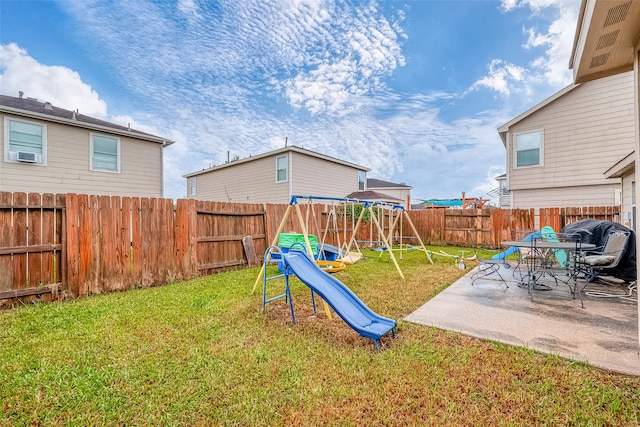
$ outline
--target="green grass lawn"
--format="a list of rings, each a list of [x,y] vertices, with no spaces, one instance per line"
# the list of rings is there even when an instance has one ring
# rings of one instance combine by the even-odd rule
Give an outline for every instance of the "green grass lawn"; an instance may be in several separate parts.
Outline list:
[[[614,374],[556,357],[404,322],[403,318],[464,274],[449,258],[435,256],[435,265],[429,264],[421,251],[405,252],[400,264],[407,280],[401,280],[387,254],[366,251],[364,260],[335,275],[377,313],[398,320],[397,338],[384,337],[378,352],[371,340],[360,337],[335,315],[329,321],[319,303],[317,316],[312,311],[309,289],[296,280],[291,281],[297,324],[292,326],[288,307],[282,299],[269,304],[263,315],[261,288],[251,293],[259,269],[246,269],[150,289],[127,291],[60,303],[30,305],[0,312],[0,425],[239,425],[243,426],[266,425],[399,425],[585,425],[638,426],[640,415],[640,378]],[[270,295],[284,291],[283,282],[270,281]],[[457,248],[444,250],[457,255]]]

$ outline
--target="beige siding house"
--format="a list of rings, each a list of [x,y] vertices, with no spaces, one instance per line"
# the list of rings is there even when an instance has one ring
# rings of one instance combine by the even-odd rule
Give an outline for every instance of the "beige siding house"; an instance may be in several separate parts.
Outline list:
[[[283,148],[247,158],[228,162],[222,165],[183,175],[187,180],[187,197],[205,200],[244,203],[289,203],[292,195],[335,197],[344,197],[356,190],[365,188],[367,168],[295,146],[289,146]]]
[[[634,149],[635,134],[634,119],[634,78],[632,73],[627,73],[569,86],[497,129],[506,149],[506,184],[510,199],[508,204],[513,208],[607,206],[619,204],[624,200],[621,177],[606,172]]]
[[[640,179],[640,168],[636,169],[635,164],[640,162],[640,117],[637,107],[640,103],[640,2],[629,0],[582,0],[570,63],[570,68],[574,70],[574,81],[578,83],[617,75],[631,71],[634,78],[634,86],[632,91],[636,108],[634,112],[634,152],[631,156],[634,170],[630,179],[635,183]],[[640,341],[640,305],[638,305],[638,334]],[[640,233],[636,233],[636,247],[640,246]],[[623,166],[624,158],[618,161],[617,166]],[[634,197],[640,191],[634,183],[635,190]],[[640,260],[640,253],[636,252],[636,257]]]
[[[42,102],[32,98],[14,97],[0,95],[0,127],[2,160],[0,164],[0,191],[7,192],[50,193],[69,193],[150,197],[163,197],[163,149],[174,142],[172,141],[56,107],[47,102]]]

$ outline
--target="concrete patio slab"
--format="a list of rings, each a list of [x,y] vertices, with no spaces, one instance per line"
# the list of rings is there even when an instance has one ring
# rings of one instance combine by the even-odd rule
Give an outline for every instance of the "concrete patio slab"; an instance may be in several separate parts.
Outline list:
[[[473,270],[404,319],[410,322],[458,332],[468,335],[516,346],[523,346],[543,353],[554,354],[607,370],[630,375],[640,375],[640,346],[638,336],[638,321],[637,292],[633,296],[634,301],[618,298],[599,298],[584,294],[584,310],[581,306],[579,299],[574,299],[566,285],[561,283],[557,285],[552,281],[548,282],[552,289],[548,291],[533,291],[532,298],[527,289],[520,287],[510,271],[502,274],[509,282],[509,288],[502,282],[490,276],[476,281],[475,285],[471,285]],[[590,284],[586,290],[622,294],[628,291],[626,285]]]

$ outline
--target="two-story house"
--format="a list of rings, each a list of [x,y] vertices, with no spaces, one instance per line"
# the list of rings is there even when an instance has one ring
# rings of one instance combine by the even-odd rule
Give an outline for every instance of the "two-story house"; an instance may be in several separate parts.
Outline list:
[[[173,141],[81,114],[77,111],[66,110],[32,98],[24,98],[21,93],[19,97],[0,95],[0,192],[70,193],[148,197],[163,197],[163,152]]]
[[[634,74],[628,72],[578,84],[572,84],[500,127],[498,131],[506,150],[506,187],[510,199],[508,205],[515,208],[573,207],[621,205],[623,200],[631,200],[631,182],[623,187],[619,168],[613,167],[635,149]],[[630,217],[630,205],[623,207],[622,218]]]
[[[343,197],[355,191],[366,189],[366,173],[371,169],[296,146],[291,145],[279,149],[242,159],[236,160],[184,175],[187,180],[187,197],[205,200],[244,203],[289,203],[292,195],[335,197]]]

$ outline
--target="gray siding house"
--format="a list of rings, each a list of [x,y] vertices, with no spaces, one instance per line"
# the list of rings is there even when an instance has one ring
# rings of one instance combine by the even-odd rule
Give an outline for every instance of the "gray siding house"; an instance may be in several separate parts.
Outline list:
[[[305,149],[291,144],[290,146],[194,172],[184,175],[187,180],[187,197],[204,200],[243,203],[275,203],[282,204],[289,203],[292,195],[335,197],[343,197],[355,191],[366,189],[366,174],[370,169],[361,166]]]
[[[500,127],[498,131],[506,150],[506,186],[510,199],[508,205],[514,208],[575,207],[620,205],[625,200],[631,200],[630,194],[623,195],[625,188],[630,189],[631,183],[623,186],[622,177],[614,166],[628,156],[635,146],[634,77],[631,72],[621,74],[569,86]],[[630,216],[631,206],[623,206],[623,219]]]
[[[403,183],[396,183],[374,178],[367,178],[367,190],[374,191],[390,196],[392,202],[402,205],[406,209],[410,209],[411,205],[411,198],[410,194],[412,187]],[[400,201],[396,202],[394,200]]]
[[[60,108],[33,98],[24,98],[0,95],[0,148],[2,157],[0,161],[0,191],[7,192],[51,193],[69,193],[149,197],[163,197],[163,149],[173,143],[173,141]]]

